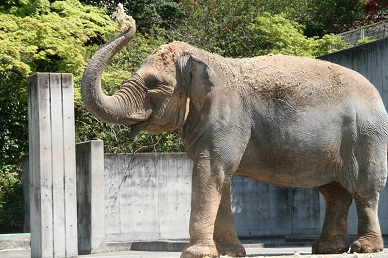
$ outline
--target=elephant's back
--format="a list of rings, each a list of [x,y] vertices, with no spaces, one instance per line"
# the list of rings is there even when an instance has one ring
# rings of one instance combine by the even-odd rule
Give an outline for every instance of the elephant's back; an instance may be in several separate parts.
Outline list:
[[[240,90],[249,97],[254,98],[259,98],[270,103],[283,103],[297,107],[310,106],[335,103],[343,101],[350,97],[361,101],[374,102],[382,102],[379,94],[375,87],[364,77],[360,74],[354,71],[336,64],[321,60],[311,58],[279,55],[269,55],[246,59],[235,59],[226,64],[225,70],[233,71],[233,78],[238,78],[239,82],[232,82],[227,86],[236,88],[236,85],[242,85]]]

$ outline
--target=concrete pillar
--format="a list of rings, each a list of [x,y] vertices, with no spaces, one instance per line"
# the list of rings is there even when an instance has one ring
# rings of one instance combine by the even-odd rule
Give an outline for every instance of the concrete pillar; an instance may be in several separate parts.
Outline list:
[[[76,145],[77,191],[78,219],[78,246],[80,254],[86,254],[102,252],[106,252],[105,235],[105,203],[104,158],[103,141],[98,140],[82,143]]]
[[[75,156],[74,100],[73,95],[73,74],[43,73],[37,73],[29,78],[28,84],[29,96],[29,166],[31,242],[31,257],[77,257],[78,253],[77,240],[77,223]]]

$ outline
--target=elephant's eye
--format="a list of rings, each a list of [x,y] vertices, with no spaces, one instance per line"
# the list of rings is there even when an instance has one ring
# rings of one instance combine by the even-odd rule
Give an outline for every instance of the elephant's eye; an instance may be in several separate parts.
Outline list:
[[[148,89],[154,89],[158,87],[158,86],[162,83],[158,81],[154,81],[147,84],[147,86]]]
[[[163,82],[162,78],[159,74],[155,73],[150,73],[145,79],[146,86],[150,89],[154,89],[155,88],[159,85],[163,84]]]

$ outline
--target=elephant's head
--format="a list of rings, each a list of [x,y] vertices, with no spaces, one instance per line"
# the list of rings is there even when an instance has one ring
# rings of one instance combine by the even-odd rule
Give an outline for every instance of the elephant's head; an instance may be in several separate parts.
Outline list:
[[[82,98],[87,109],[98,119],[108,123],[132,125],[132,135],[136,135],[141,130],[157,133],[165,131],[177,131],[183,126],[189,110],[189,106],[200,110],[206,95],[210,91],[214,70],[194,55],[198,52],[208,53],[181,42],[176,42],[161,46],[147,58],[139,70],[123,83],[121,89],[111,96],[105,95],[101,88],[101,78],[103,71],[107,66],[112,57],[134,37],[136,29],[135,23],[132,19],[129,28],[122,34],[106,44],[94,54],[85,70],[82,80]]]

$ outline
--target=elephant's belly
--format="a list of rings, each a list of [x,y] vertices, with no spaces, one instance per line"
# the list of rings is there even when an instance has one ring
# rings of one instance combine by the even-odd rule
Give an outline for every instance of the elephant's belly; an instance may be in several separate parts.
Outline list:
[[[303,187],[312,188],[329,183],[335,181],[335,177],[332,172],[326,171],[314,171],[302,170],[297,172],[288,169],[280,168],[260,168],[246,167],[242,166],[236,171],[235,175],[254,179],[277,186],[288,187]]]
[[[296,174],[291,175],[287,171],[271,170],[259,169],[255,170],[243,168],[236,170],[235,176],[238,176],[250,178],[258,180],[275,186],[288,187],[299,187],[314,188],[335,181],[331,175],[326,175],[323,173],[305,172],[307,171]]]
[[[251,153],[246,153],[240,163],[240,166],[234,175],[256,179],[276,186],[295,187],[315,187],[329,183],[336,180],[339,172],[338,170],[341,166],[341,162],[336,160],[333,156],[332,153],[318,150],[314,152],[314,151],[299,152],[290,150],[286,150],[275,153],[265,153],[261,152]]]
[[[350,167],[355,160],[352,156],[356,129],[354,117],[350,109],[326,107],[320,107],[300,114],[277,116],[275,111],[271,119],[263,114],[252,127],[250,139],[243,155],[236,175],[248,177],[279,186],[287,186],[314,187],[336,181],[343,176],[344,168],[343,161]]]

